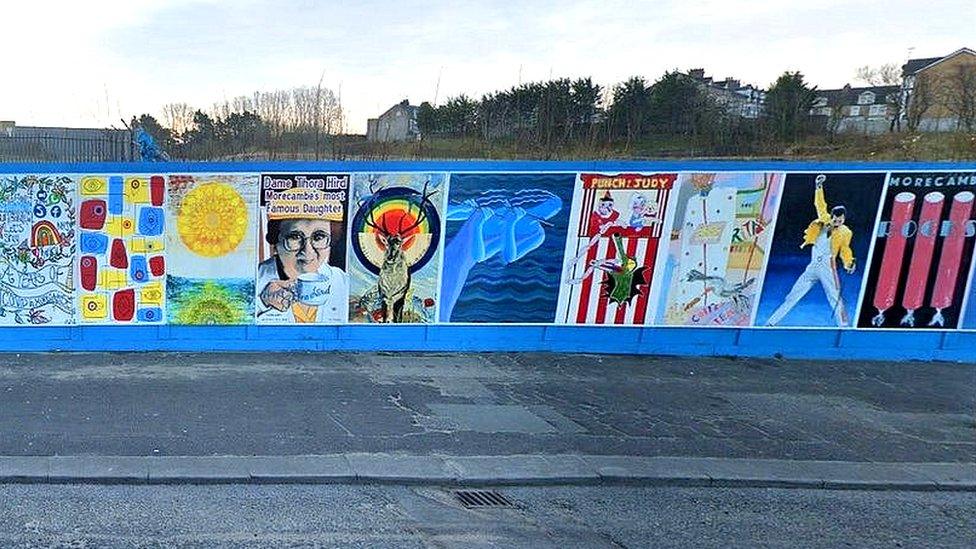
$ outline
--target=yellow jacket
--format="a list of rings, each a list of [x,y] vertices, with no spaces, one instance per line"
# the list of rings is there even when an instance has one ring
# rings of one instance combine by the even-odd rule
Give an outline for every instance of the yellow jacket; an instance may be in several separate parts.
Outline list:
[[[814,203],[818,217],[809,224],[804,233],[804,240],[801,248],[811,245],[816,241],[824,227],[830,224],[831,216],[828,210],[822,187],[815,190]],[[832,231],[830,235],[831,257],[835,259],[839,254],[845,268],[849,269],[854,266],[854,257],[850,245],[852,237],[852,231],[845,225],[841,225]]]

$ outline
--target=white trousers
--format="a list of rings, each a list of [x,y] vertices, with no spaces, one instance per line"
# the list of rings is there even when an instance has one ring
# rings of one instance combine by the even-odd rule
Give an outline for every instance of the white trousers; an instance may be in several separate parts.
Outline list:
[[[847,325],[847,315],[841,296],[840,282],[833,258],[826,257],[819,260],[812,260],[794,284],[782,303],[770,317],[766,326],[776,326],[811,289],[818,281],[823,289],[833,313],[836,324],[842,327]]]

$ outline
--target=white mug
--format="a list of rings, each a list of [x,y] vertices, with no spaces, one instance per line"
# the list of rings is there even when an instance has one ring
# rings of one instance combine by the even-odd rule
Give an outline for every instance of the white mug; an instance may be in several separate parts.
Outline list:
[[[296,297],[300,303],[311,306],[320,306],[326,303],[329,299],[331,295],[331,282],[328,276],[318,273],[304,273],[299,275],[295,287],[295,292]]]

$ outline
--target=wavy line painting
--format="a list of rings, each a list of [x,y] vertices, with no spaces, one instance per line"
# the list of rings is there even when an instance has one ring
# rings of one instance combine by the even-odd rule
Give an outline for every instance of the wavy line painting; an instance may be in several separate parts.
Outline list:
[[[565,245],[568,222],[568,207],[572,200],[575,174],[452,174],[447,214],[445,253],[441,287],[440,322],[539,323],[552,322],[558,297],[562,250]]]

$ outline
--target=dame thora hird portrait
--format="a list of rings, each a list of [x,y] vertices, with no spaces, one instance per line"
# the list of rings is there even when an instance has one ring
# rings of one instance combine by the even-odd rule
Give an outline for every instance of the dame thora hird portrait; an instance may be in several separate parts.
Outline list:
[[[257,281],[257,314],[260,321],[308,323],[343,323],[347,313],[348,276],[343,270],[345,259],[344,226],[342,222],[318,218],[296,218],[292,219],[268,219],[264,239],[270,247],[271,256],[258,264]]]

